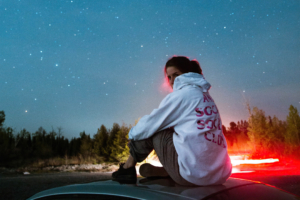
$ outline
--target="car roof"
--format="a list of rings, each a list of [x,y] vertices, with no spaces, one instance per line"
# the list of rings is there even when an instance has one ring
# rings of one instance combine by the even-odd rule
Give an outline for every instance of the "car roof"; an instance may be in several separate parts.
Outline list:
[[[168,178],[162,179],[156,179],[138,178],[136,183],[133,184],[123,183],[111,180],[107,180],[88,183],[82,184],[75,184],[51,189],[40,192],[28,199],[35,199],[49,196],[53,195],[76,194],[94,194],[111,195],[135,198],[139,198],[143,199],[147,196],[147,199],[162,199],[171,198],[175,200],[178,199],[202,199],[212,195],[218,193],[231,189],[248,185],[260,184],[254,181],[240,179],[236,178],[229,178],[225,183],[221,185],[200,187],[193,187],[181,186],[175,183],[172,179]]]

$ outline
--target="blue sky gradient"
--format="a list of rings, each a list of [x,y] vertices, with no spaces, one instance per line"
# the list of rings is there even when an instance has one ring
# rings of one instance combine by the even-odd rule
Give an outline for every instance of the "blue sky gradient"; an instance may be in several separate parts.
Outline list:
[[[249,100],[251,107],[255,106],[265,111],[267,115],[275,115],[284,121],[288,113],[289,106],[293,105],[300,109],[300,4],[298,0],[254,1],[229,0],[223,1],[124,1],[68,1],[13,0],[0,2],[0,110],[4,110],[6,114],[5,125],[13,127],[17,132],[24,128],[33,133],[42,125],[48,132],[51,128],[62,127],[64,135],[69,138],[78,137],[80,132],[84,130],[92,136],[102,124],[110,128],[114,122],[132,124],[135,120],[152,111],[168,93],[162,86],[164,80],[163,68],[168,58],[174,55],[185,55],[200,62],[205,77],[212,85],[210,92],[218,105],[224,125],[228,126],[230,121],[246,120],[249,116],[244,104]]]

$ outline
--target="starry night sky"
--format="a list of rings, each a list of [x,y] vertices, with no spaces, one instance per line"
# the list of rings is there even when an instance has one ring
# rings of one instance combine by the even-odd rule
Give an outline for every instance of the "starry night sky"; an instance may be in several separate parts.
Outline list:
[[[163,85],[164,79],[163,68],[168,58],[174,55],[185,55],[200,62],[205,77],[212,85],[210,93],[219,107],[224,126],[228,126],[230,121],[247,120],[248,114],[244,104],[249,100],[251,107],[255,106],[265,111],[267,115],[276,116],[285,121],[290,104],[300,109],[300,0],[239,0],[163,1],[151,0],[117,1],[75,0],[71,1],[21,0],[0,0],[0,110],[4,110],[6,115],[5,126],[13,127],[16,133],[24,128],[33,133],[41,126],[48,131],[52,128],[63,127],[62,134],[68,138],[78,137],[81,130],[93,135],[102,124],[111,129],[113,122],[119,123],[134,124],[135,120],[152,111],[169,92]]]

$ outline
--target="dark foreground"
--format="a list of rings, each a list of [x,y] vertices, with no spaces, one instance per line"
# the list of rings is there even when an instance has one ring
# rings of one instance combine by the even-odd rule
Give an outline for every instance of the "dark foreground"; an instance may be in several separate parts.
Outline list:
[[[19,200],[26,199],[38,192],[48,189],[62,186],[71,184],[92,182],[101,180],[110,179],[111,177],[111,173],[100,173],[78,172],[59,172],[55,173],[45,173],[25,175],[20,174],[0,175],[0,199],[12,199]]]
[[[104,173],[74,172],[59,172],[57,173],[31,174],[29,175],[16,174],[4,175],[0,175],[0,195],[1,199],[25,199],[29,197],[38,192],[48,189],[61,186],[78,183],[84,183],[108,179],[112,178],[111,177],[111,173]],[[284,175],[252,173],[244,173],[240,174],[233,174],[232,177],[254,180],[259,181],[272,185],[290,192],[299,196],[300,196],[300,175]]]
[[[285,175],[279,174],[281,175],[276,175],[276,173],[272,174],[271,173],[266,175],[267,174],[253,173],[247,173],[243,174],[232,174],[231,177],[238,178],[246,179],[250,180],[257,181],[274,186],[278,188],[297,195],[300,196],[300,175]]]

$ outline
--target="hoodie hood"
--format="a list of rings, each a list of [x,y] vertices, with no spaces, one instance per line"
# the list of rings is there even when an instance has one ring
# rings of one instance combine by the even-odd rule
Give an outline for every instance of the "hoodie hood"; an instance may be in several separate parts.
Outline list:
[[[185,86],[190,85],[192,85],[200,87],[203,89],[203,92],[208,92],[209,88],[210,90],[211,85],[204,79],[203,75],[197,73],[189,72],[190,73],[185,73],[177,77],[176,78],[174,82],[173,89],[174,91],[179,90]]]

